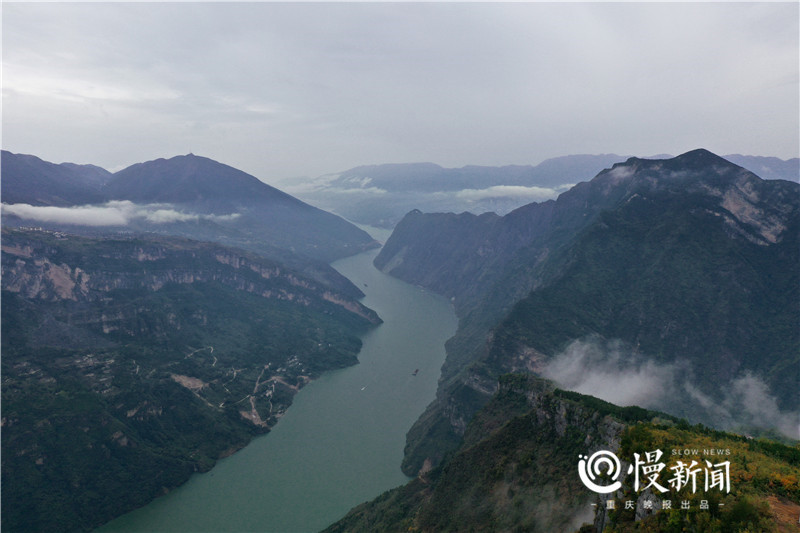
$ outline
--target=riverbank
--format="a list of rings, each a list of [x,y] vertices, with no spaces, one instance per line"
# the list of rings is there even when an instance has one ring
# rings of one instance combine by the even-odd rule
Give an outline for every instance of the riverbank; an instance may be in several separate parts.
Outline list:
[[[241,451],[219,462],[211,472],[193,476],[185,485],[145,507],[113,521],[99,531],[231,532],[252,531],[297,532],[318,531],[342,517],[351,508],[407,481],[400,469],[406,432],[433,398],[444,357],[444,341],[454,333],[457,322],[449,301],[382,274],[372,266],[375,250],[336,262],[333,266],[365,292],[363,304],[375,310],[385,322],[364,335],[358,365],[323,375],[300,390],[292,405],[269,434],[255,439]]]

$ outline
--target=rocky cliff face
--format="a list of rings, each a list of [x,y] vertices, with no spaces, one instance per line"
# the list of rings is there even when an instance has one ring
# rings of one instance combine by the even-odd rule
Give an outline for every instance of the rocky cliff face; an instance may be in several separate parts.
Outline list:
[[[48,235],[49,244],[34,233],[7,231],[3,233],[2,258],[3,289],[30,299],[86,301],[94,301],[104,298],[106,293],[118,290],[135,290],[158,291],[167,284],[218,283],[265,298],[289,301],[308,306],[314,301],[324,300],[375,323],[379,322],[378,316],[351,297],[266,259],[213,244],[164,239],[162,243],[135,239],[106,241],[94,241],[55,233]],[[58,246],[62,239],[94,248],[90,257],[82,250],[70,251]]]
[[[464,424],[489,398],[490,384],[500,374],[512,371],[541,372],[576,340],[622,341],[627,349],[629,366],[656,361],[668,369],[684,368],[676,382],[693,384],[694,405],[663,402],[652,406],[692,417],[697,403],[722,401],[733,383],[754,376],[777,399],[781,409],[796,409],[796,368],[800,337],[790,325],[800,320],[797,270],[800,226],[800,185],[785,181],[767,181],[707,151],[695,150],[669,160],[628,159],[563,193],[556,201],[525,206],[504,217],[410,213],[399,225],[374,263],[389,273],[454,298],[461,325],[455,337],[448,342],[448,353],[437,398],[409,433],[404,467],[409,474],[418,470],[428,458],[434,464],[460,438]],[[709,423],[718,413],[707,412],[702,419]],[[674,398],[688,394],[677,388]]]
[[[470,422],[458,451],[440,467],[426,471],[405,487],[386,494],[375,501],[355,508],[343,520],[326,531],[449,531],[485,530],[510,531],[572,531],[593,520],[593,495],[582,487],[575,470],[578,453],[603,449],[618,449],[624,425],[620,421],[573,402],[555,396],[552,383],[520,376],[507,376],[502,379],[493,398]]]
[[[3,495],[3,530],[87,531],[181,484],[195,471],[208,470],[216,460],[244,446],[252,436],[269,431],[289,406],[296,391],[323,372],[357,363],[359,335],[381,319],[351,296],[267,259],[218,245],[164,237],[103,239],[79,237],[56,232],[4,230],[2,243]]]
[[[537,284],[524,279],[536,263],[549,257],[555,249],[574,239],[578,232],[593,223],[601,212],[617,208],[628,202],[651,195],[667,194],[704,196],[710,199],[707,211],[723,219],[730,229],[741,237],[764,245],[778,242],[797,209],[797,185],[783,181],[764,181],[752,173],[704,150],[697,150],[669,160],[652,160],[631,158],[599,173],[593,180],[579,184],[552,201],[524,206],[503,217],[489,213],[479,216],[463,213],[459,215],[411,211],[397,227],[375,260],[376,267],[407,281],[424,286],[455,299],[463,313],[484,299],[489,289],[497,289],[500,278],[511,275],[513,279],[500,286],[522,283],[527,289]],[[515,272],[524,267],[526,272]]]
[[[584,533],[636,531],[737,531],[747,527],[768,531],[790,531],[800,510],[800,490],[794,481],[800,470],[800,456],[794,448],[766,441],[758,441],[688,425],[670,416],[636,407],[622,408],[590,397],[557,389],[551,382],[519,374],[501,376],[496,393],[470,423],[457,450],[438,467],[425,470],[410,483],[359,506],[325,532],[398,531],[522,531],[531,532],[572,531]],[[730,491],[703,487],[702,472],[697,487],[675,484],[673,468],[678,460],[689,461],[689,454],[695,466],[705,458],[718,462],[728,460]],[[591,457],[595,452],[612,453],[620,460],[619,470],[613,473],[620,488],[605,494],[597,494],[580,481],[579,459]],[[636,482],[636,476],[647,479],[636,461],[636,454],[643,458],[657,452],[663,465],[659,480],[666,488],[666,492]],[[598,484],[609,485],[610,479],[596,480]],[[689,509],[680,509],[683,501],[689,503]]]

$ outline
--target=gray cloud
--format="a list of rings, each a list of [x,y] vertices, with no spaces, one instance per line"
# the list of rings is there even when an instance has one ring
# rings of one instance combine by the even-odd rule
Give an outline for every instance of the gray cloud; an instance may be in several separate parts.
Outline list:
[[[668,364],[657,363],[636,352],[620,341],[602,341],[595,339],[580,339],[572,342],[562,353],[555,356],[541,372],[543,376],[553,380],[565,389],[597,397],[620,406],[636,405],[682,416],[691,412],[690,419],[724,429],[743,430],[748,428],[773,429],[793,439],[800,439],[800,413],[781,411],[775,398],[764,381],[751,373],[744,373],[733,380],[724,390],[721,397],[713,397],[700,390],[688,363],[680,361]]]
[[[14,215],[24,219],[51,223],[96,226],[118,226],[127,225],[133,212],[133,204],[129,202],[115,202],[100,206],[80,206],[72,207],[34,206],[27,204],[2,204],[2,214],[7,215]]]
[[[653,409],[663,405],[672,391],[662,384],[674,382],[676,369],[674,365],[661,365],[634,356],[628,348],[621,342],[602,343],[585,340],[577,340],[570,344],[564,352],[554,357],[542,372],[543,376],[553,380],[566,389],[594,396],[618,405],[625,406],[636,405]]]
[[[202,220],[221,221],[229,221],[240,217],[238,213],[223,215],[213,215],[190,213],[179,211],[169,204],[154,204],[138,205],[128,201],[111,201],[101,205],[89,205],[69,207],[41,206],[34,206],[27,204],[2,204],[2,214],[7,215],[14,215],[27,220],[49,223],[91,226],[125,226],[136,220],[143,220],[150,223],[159,224]]]
[[[527,164],[570,153],[678,153],[701,146],[719,153],[743,153],[789,157],[798,156],[798,7],[796,3],[635,3],[609,4],[561,3],[8,3],[3,9],[3,147],[50,160],[97,164],[112,169],[163,156],[193,151],[233,165],[270,182],[299,175],[315,176],[371,163],[432,161],[445,166]]]
[[[546,200],[557,197],[560,192],[563,192],[564,188],[555,189],[551,188],[531,186],[530,187],[522,186],[500,185],[481,189],[465,189],[455,193],[456,198],[465,200],[474,201],[495,198],[510,198],[528,201],[529,202]]]

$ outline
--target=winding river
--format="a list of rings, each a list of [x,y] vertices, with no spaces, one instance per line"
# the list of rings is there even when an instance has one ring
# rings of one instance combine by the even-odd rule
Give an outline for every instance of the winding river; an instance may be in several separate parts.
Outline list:
[[[372,251],[338,261],[332,265],[366,293],[363,303],[377,312],[385,322],[362,337],[363,347],[356,366],[326,374],[301,390],[282,419],[269,434],[256,438],[245,448],[220,462],[208,473],[194,475],[186,484],[142,508],[125,515],[100,528],[96,532],[317,532],[342,517],[349,509],[407,481],[400,469],[406,432],[434,397],[444,355],[444,341],[454,334],[457,322],[449,301],[379,272],[371,263],[378,251]]]

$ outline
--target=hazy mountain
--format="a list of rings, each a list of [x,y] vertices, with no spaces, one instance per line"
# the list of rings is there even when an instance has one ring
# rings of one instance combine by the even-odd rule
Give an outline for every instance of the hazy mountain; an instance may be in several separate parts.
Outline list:
[[[793,531],[800,506],[800,492],[795,481],[800,473],[800,453],[797,448],[765,440],[755,440],[687,424],[665,415],[636,407],[621,408],[591,397],[556,389],[551,382],[514,374],[501,377],[498,391],[471,422],[457,451],[437,468],[427,471],[410,482],[350,511],[347,516],[327,529],[325,533],[389,531],[499,531],[607,533],[634,531]],[[580,482],[577,459],[599,451],[615,453],[622,462],[621,489],[601,498]],[[702,469],[694,492],[688,484],[679,490],[669,483],[678,460],[704,465],[702,459],[730,462],[730,492],[704,486]],[[624,467],[634,462],[634,453],[641,455],[660,449],[665,467],[658,481],[667,488],[667,493],[636,487],[633,474],[626,475]],[[691,457],[673,455],[673,450],[690,450]],[[710,449],[724,453],[724,458],[705,455]],[[679,509],[681,500],[690,501],[690,510]],[[614,509],[608,511],[606,499],[613,500]],[[709,503],[707,511],[700,508],[701,499]],[[673,505],[667,510],[665,499]]]
[[[104,190],[110,199],[131,201],[139,204],[154,203],[192,204],[210,212],[221,214],[235,210],[244,205],[274,206],[279,209],[313,209],[302,202],[262,182],[253,176],[231,167],[206,158],[191,154],[167,159],[161,159],[133,165],[114,174]]]
[[[495,185],[557,187],[565,184],[565,178],[581,180],[590,178],[605,167],[626,158],[615,154],[589,155],[581,154],[548,159],[538,165],[511,165],[499,167],[479,166],[471,165],[459,168],[445,168],[432,163],[371,165],[353,168],[337,175],[328,183],[330,187],[344,189],[375,187],[391,192],[412,191],[417,192],[460,191],[464,189],[484,189]]]
[[[763,179],[781,179],[796,182],[800,181],[800,158],[793,158],[788,160],[784,160],[774,157],[751,156],[736,154],[725,155],[724,158],[731,162],[749,170]]]
[[[459,168],[446,168],[430,163],[368,165],[290,185],[293,192],[304,199],[360,223],[383,227],[393,227],[408,212],[415,209],[425,212],[481,213],[492,212],[502,215],[529,203],[553,199],[576,183],[589,180],[602,170],[630,157],[613,154],[591,155],[579,154],[548,159],[537,165],[519,165],[498,167],[470,166]],[[733,155],[724,157],[766,179],[800,180],[800,159],[784,161],[776,158]],[[646,159],[669,159],[672,155],[656,155]]]
[[[99,187],[97,167],[77,167],[69,164],[53,165],[32,157],[3,152],[3,181],[4,223],[14,225],[40,226],[91,234],[135,231],[177,235],[250,249],[282,261],[302,263],[294,253],[325,262],[357,253],[378,245],[369,235],[341,218],[311,206],[238,170],[207,158],[189,155],[137,164],[112,175]],[[83,181],[77,184],[76,174],[83,176]],[[58,192],[68,187],[70,194]],[[53,206],[75,208],[59,210]]]
[[[66,206],[101,202],[106,198],[100,189],[111,178],[112,174],[99,167],[88,165],[78,165],[70,163],[55,164],[44,161],[34,156],[14,154],[3,150],[0,159],[2,178],[2,202],[7,203],[23,203],[38,206]]]
[[[194,472],[210,469],[216,460],[245,445],[255,435],[268,431],[291,402],[297,390],[326,370],[355,364],[361,344],[358,335],[381,320],[350,295],[314,281],[275,262],[244,251],[172,237],[87,238],[40,231],[2,229],[2,362],[3,384],[2,495],[4,531],[87,531],[146,502],[184,482]]]
[[[336,174],[327,175],[293,187],[292,191],[298,196],[357,222],[385,228],[393,227],[407,212],[417,209],[427,212],[493,212],[504,214],[527,203],[555,197],[574,183],[589,179],[602,169],[626,158],[612,154],[598,155],[575,155],[549,159],[538,165],[515,165],[499,167],[467,166],[460,168],[445,168],[432,163],[370,165],[358,167]]]
[[[787,411],[798,410],[800,293],[797,266],[800,262],[800,184],[777,180],[767,181],[707,151],[696,150],[668,160],[629,159],[576,186],[553,201],[525,206],[505,216],[410,213],[398,226],[374,262],[383,271],[453,298],[460,318],[459,332],[451,339],[437,399],[409,432],[405,469],[415,473],[427,458],[435,463],[448,447],[456,446],[471,417],[492,393],[497,375],[520,370],[550,375],[577,389],[600,396],[620,391],[622,383],[641,393],[624,398],[631,403],[730,427],[740,422],[786,429]],[[740,405],[749,394],[750,407]],[[646,380],[648,372],[660,378]]]

